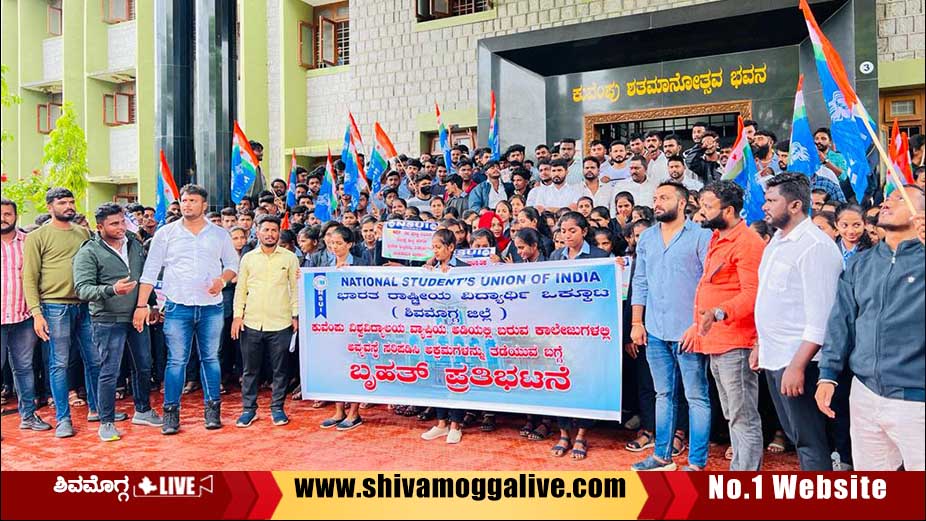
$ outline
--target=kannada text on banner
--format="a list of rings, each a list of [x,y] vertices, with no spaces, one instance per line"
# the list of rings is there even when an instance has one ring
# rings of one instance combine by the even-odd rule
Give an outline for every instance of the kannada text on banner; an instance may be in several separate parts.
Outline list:
[[[382,254],[384,258],[417,261],[426,261],[433,256],[432,239],[438,224],[433,222],[419,221],[395,221],[388,221],[383,225]]]
[[[304,269],[301,278],[300,363],[303,398],[309,399],[404,404],[619,420],[621,407],[621,275],[612,259],[503,265],[451,269],[448,273],[422,268],[344,268]]]

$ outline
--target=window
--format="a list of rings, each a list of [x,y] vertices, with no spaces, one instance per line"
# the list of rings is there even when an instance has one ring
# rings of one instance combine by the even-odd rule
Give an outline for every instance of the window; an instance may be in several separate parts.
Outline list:
[[[304,21],[299,21],[299,61],[301,66],[307,68],[314,68],[316,63],[315,58],[315,34],[313,25]]]
[[[881,97],[882,130],[889,136],[895,119],[897,120],[900,131],[905,132],[910,136],[923,133],[926,126],[926,110],[924,110],[924,93],[922,89],[887,92],[881,92]]]
[[[464,15],[487,11],[493,7],[491,0],[412,0],[416,2],[416,14],[418,22],[441,18]]]
[[[135,103],[134,82],[120,87],[118,92],[103,94],[103,121],[106,126],[118,126],[131,124],[135,124]]]
[[[42,104],[37,104],[36,123],[37,132],[44,134],[48,134],[55,129],[56,123],[61,114],[61,110],[62,104],[60,102],[52,101]]]
[[[300,26],[300,63],[306,68],[323,68],[350,64],[350,35],[348,19],[334,20],[321,16],[316,27],[309,32],[310,39],[303,35],[303,24],[311,28],[303,21]],[[307,62],[302,59],[302,49],[307,48],[310,43],[314,48],[314,56]]]
[[[467,146],[471,153],[476,148],[476,129],[471,127],[469,128],[452,128],[448,129],[449,135],[449,142],[451,147],[461,144]],[[439,138],[439,132],[425,134],[428,145],[428,153],[432,155],[440,155],[441,153]]]
[[[135,19],[135,9],[134,0],[102,0],[102,19],[105,23],[112,24],[123,22]]]
[[[63,17],[62,4],[62,0],[52,0],[48,2],[47,13],[47,31],[49,35],[56,36],[60,36],[62,33]]]

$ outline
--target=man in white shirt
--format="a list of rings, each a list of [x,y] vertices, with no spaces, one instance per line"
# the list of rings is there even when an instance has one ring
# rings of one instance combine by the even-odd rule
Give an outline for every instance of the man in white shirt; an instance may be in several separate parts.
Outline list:
[[[583,159],[583,173],[585,181],[579,188],[580,196],[586,196],[593,199],[595,207],[602,206],[607,208],[612,216],[614,213],[614,196],[615,194],[613,185],[600,182],[599,177],[599,161],[595,156],[590,156]]]
[[[652,207],[655,190],[659,183],[652,178],[648,173],[647,166],[647,162],[644,156],[640,155],[636,155],[629,160],[631,177],[617,182],[613,184],[613,189],[615,194],[626,191],[632,194],[636,205]]]
[[[576,140],[572,138],[563,138],[560,143],[559,148],[560,158],[567,162],[566,166],[568,174],[566,178],[566,184],[573,185],[581,184],[583,180],[582,164],[581,157],[577,157],[577,153]]]
[[[656,184],[660,183],[668,177],[667,158],[662,149],[662,138],[660,133],[656,131],[651,131],[646,133],[644,140],[645,156],[647,160],[647,164],[648,176],[653,179]]]
[[[600,166],[600,178],[602,182],[607,183],[626,179],[630,177],[630,171],[627,159],[627,143],[618,140],[611,143],[609,150],[611,158]]]
[[[817,364],[819,350],[824,341],[828,316],[835,300],[838,279],[842,270],[842,257],[834,242],[814,225],[809,216],[810,183],[808,177],[800,174],[782,173],[770,179],[763,208],[766,222],[778,230],[764,251],[759,270],[759,286],[756,299],[755,318],[759,341],[750,358],[750,366],[755,370],[764,369],[770,393],[783,429],[796,446],[802,471],[829,471],[833,469],[827,437],[824,417],[818,410],[814,397],[819,371]]]
[[[682,155],[674,155],[669,157],[667,161],[668,169],[668,180],[677,182],[682,184],[690,191],[700,191],[704,186],[694,173],[687,169]]]
[[[532,190],[528,198],[528,206],[533,206],[540,212],[547,210],[554,212],[565,207],[575,210],[578,199],[580,195],[577,187],[568,185],[566,181],[567,175],[567,161],[563,159],[558,159],[551,162],[551,170],[552,184],[548,186],[539,186]]]
[[[176,434],[179,430],[179,403],[194,334],[196,338],[199,353],[205,404],[205,422],[207,430],[221,428],[220,368],[218,353],[224,321],[222,290],[237,274],[239,259],[228,232],[206,220],[204,214],[208,204],[208,192],[198,185],[186,185],[181,190],[181,219],[163,227],[155,234],[140,282],[136,310],[133,320],[136,329],[142,331],[148,313],[147,300],[163,268],[163,290],[167,298],[164,308],[164,331],[168,352],[164,391],[164,413],[163,434]]]

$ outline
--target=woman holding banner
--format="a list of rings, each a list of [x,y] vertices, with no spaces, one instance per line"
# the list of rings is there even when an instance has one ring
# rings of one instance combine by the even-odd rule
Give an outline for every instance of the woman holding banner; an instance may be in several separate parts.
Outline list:
[[[455,444],[460,442],[462,438],[462,424],[465,410],[441,408],[435,408],[437,425],[422,434],[421,438],[429,441],[445,436],[447,444]],[[461,267],[467,265],[454,257],[456,242],[456,236],[449,229],[439,229],[434,234],[432,241],[432,246],[434,254],[433,261],[433,267],[427,264],[426,269],[437,269],[446,274],[453,267]]]
[[[350,266],[366,266],[370,263],[363,257],[351,255],[351,249],[354,245],[355,235],[348,227],[339,224],[331,227],[326,235],[327,252],[331,255],[326,257],[329,261],[327,266],[338,268]],[[349,410],[345,415],[345,402],[336,402],[334,416],[323,421],[320,426],[324,429],[335,427],[339,431],[348,431],[362,425],[363,421],[359,414],[360,402],[351,403]]]

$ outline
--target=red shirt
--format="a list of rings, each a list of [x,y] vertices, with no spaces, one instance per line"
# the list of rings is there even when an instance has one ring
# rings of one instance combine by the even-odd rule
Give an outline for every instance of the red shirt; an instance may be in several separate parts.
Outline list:
[[[695,294],[694,323],[699,325],[701,312],[707,311],[712,314],[714,309],[721,308],[726,315],[725,320],[715,322],[707,335],[701,338],[699,352],[707,354],[721,354],[737,348],[752,348],[758,339],[754,319],[755,300],[758,288],[758,270],[766,242],[742,220],[725,237],[721,237],[719,231],[715,231],[709,245],[704,265],[704,271]]]
[[[31,317],[24,297],[22,273],[23,267],[23,247],[26,235],[23,231],[17,230],[11,242],[0,241],[0,252],[2,263],[2,295],[0,295],[0,321],[3,325],[19,323]]]

